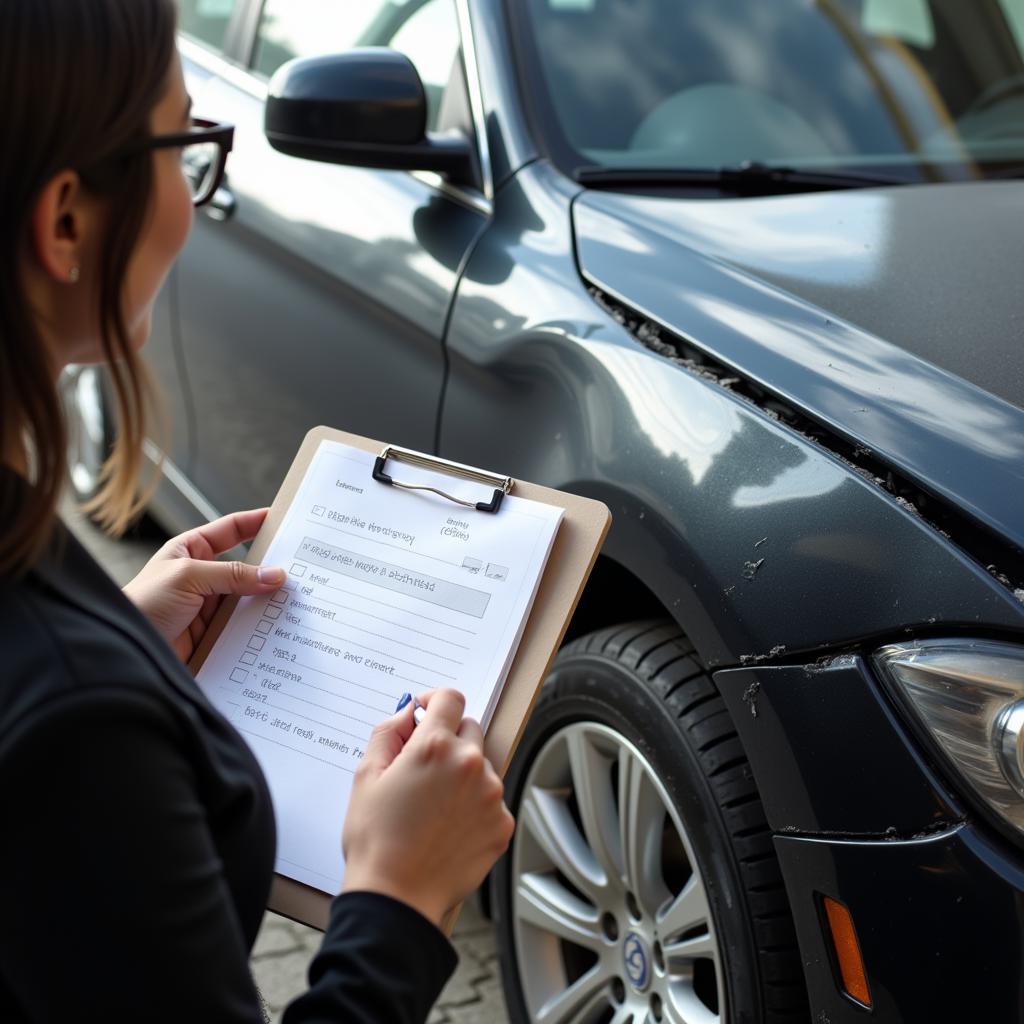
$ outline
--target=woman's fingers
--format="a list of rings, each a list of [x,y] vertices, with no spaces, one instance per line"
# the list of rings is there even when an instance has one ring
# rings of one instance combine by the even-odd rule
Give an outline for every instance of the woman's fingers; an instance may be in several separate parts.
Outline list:
[[[191,560],[183,573],[192,592],[203,595],[255,595],[267,593],[279,587],[285,582],[286,574],[284,569],[255,566],[240,562],[230,562]]]
[[[214,557],[242,543],[251,541],[257,534],[265,521],[269,508],[237,512],[224,516],[187,534],[190,554],[194,557]],[[208,556],[192,546],[197,541],[210,552]]]
[[[211,594],[204,597],[203,602],[197,617],[204,628],[209,626],[220,605],[220,595],[215,595]]]
[[[483,736],[479,724],[464,717],[465,699],[452,689],[436,689],[419,697],[425,711],[422,723],[414,729],[410,705],[376,729],[355,778],[342,841],[346,858],[345,889],[378,891],[404,901],[438,924],[447,910],[478,886],[507,845],[514,823],[502,801],[502,782],[482,754]]]
[[[484,743],[484,736],[481,726],[474,719],[464,718],[461,723],[458,729],[457,734],[460,739],[466,740],[482,751]]]
[[[411,705],[380,723],[373,729],[361,766],[363,771],[375,775],[385,770],[395,759],[411,736],[414,728]]]
[[[423,694],[418,700],[426,711],[420,728],[429,731],[442,729],[453,733],[457,732],[462,722],[465,708],[465,697],[459,692],[449,688],[441,688]]]

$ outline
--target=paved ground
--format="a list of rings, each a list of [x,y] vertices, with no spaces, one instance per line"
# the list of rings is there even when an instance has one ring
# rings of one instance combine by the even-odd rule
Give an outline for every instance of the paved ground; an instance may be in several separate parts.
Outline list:
[[[508,1024],[501,989],[492,929],[473,900],[467,904],[456,928],[453,940],[460,957],[459,968],[445,989],[427,1024]],[[285,1005],[306,987],[305,976],[308,965],[319,944],[320,933],[267,912],[252,954],[252,969],[272,1021],[278,1021]],[[71,506],[64,506],[64,517],[79,538],[121,585],[132,577],[165,539],[155,527],[146,525],[133,537],[113,543],[75,514]]]

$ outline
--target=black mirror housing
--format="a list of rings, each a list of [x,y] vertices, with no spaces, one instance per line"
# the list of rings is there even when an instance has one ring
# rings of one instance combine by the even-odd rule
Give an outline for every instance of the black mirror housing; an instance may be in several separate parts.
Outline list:
[[[436,171],[461,184],[477,184],[478,174],[472,143],[460,134],[433,135],[426,132],[427,105],[425,89],[413,64],[404,54],[385,48],[362,48],[335,55],[292,60],[281,67],[271,79],[266,106],[264,132],[272,147],[285,154],[325,162],[392,169]]]

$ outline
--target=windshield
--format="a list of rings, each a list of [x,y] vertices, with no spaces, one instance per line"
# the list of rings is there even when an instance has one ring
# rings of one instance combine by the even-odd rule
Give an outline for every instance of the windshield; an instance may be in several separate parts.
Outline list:
[[[529,82],[554,159],[568,172],[583,166],[626,169],[721,168],[760,162],[769,166],[889,174],[897,180],[955,180],[1005,174],[1024,162],[1024,0],[513,0],[524,16],[520,38]]]

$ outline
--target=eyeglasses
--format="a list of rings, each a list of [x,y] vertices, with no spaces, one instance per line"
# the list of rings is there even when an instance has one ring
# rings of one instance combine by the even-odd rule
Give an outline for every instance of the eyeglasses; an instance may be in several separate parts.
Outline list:
[[[211,200],[223,181],[227,156],[233,147],[234,126],[193,117],[191,130],[183,133],[150,137],[139,144],[138,151],[160,148],[180,148],[182,169],[191,191],[194,206],[199,207]]]

